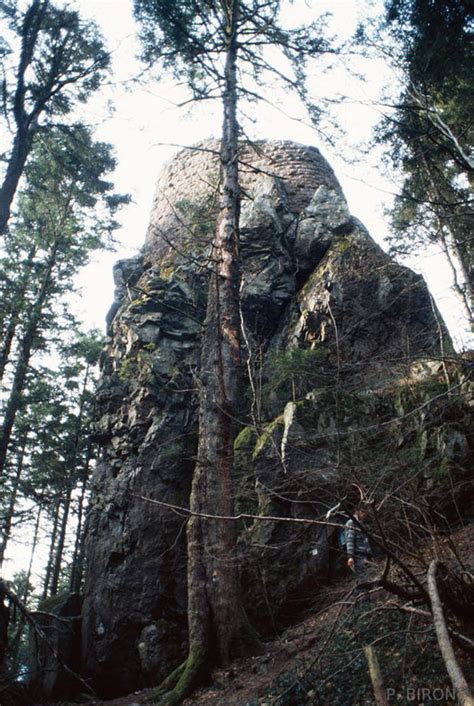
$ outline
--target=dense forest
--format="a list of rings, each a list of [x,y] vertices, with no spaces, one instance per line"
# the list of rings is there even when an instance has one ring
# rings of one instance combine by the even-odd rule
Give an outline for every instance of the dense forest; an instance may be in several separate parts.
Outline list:
[[[302,704],[473,703],[474,595],[473,519],[472,350],[458,350],[423,279],[405,266],[407,256],[434,248],[444,256],[450,286],[471,332],[473,321],[473,248],[472,7],[469,0],[384,0],[345,38],[338,37],[327,15],[305,4],[306,21],[297,25],[299,4],[274,0],[135,0],[131,5],[141,64],[136,86],[178,85],[187,92],[182,111],[213,101],[222,118],[213,138],[182,149],[161,171],[144,248],[114,266],[115,298],[102,331],[87,328],[77,312],[78,276],[99,251],[115,250],[120,259],[120,220],[132,199],[114,186],[115,148],[98,138],[90,107],[114,80],[114,55],[97,24],[76,5],[49,0],[1,1],[0,368],[0,705],[75,703],[135,695],[133,703]],[[331,154],[341,134],[334,110],[351,104],[342,87],[337,101],[320,102],[313,93],[314,79],[344,65],[346,84],[363,79],[364,61],[386,64],[395,80],[378,99],[379,118],[365,151],[382,155],[379,173],[394,175],[396,193],[386,209],[388,236],[382,249],[350,212],[335,173],[318,150]],[[316,145],[269,141],[258,112],[280,92],[303,110],[314,131]],[[352,561],[346,536],[348,520],[356,547],[362,535],[370,546],[369,571]]]

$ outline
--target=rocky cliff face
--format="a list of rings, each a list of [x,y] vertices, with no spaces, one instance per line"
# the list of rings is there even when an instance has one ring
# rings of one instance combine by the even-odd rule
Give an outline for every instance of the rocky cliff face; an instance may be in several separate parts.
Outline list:
[[[241,225],[242,299],[248,391],[242,402],[241,432],[237,440],[235,477],[238,509],[250,514],[319,518],[338,498],[349,478],[368,468],[375,477],[387,461],[387,448],[399,458],[398,473],[407,471],[410,453],[422,453],[427,461],[426,479],[441,460],[458,464],[470,453],[464,430],[436,422],[436,439],[411,411],[417,359],[435,358],[449,349],[449,338],[421,277],[391,260],[350,213],[332,169],[316,149],[288,142],[262,143],[242,149],[242,202]],[[201,328],[205,310],[218,176],[214,142],[207,142],[177,156],[161,175],[143,255],[116,263],[116,297],[108,318],[109,343],[102,359],[102,379],[96,396],[100,413],[96,433],[103,446],[103,460],[94,473],[87,542],[87,582],[83,613],[83,653],[86,670],[103,694],[113,696],[160,680],[179,662],[186,650],[186,557],[183,513],[144,501],[143,497],[181,507],[187,505],[197,440],[197,402]],[[263,631],[277,620],[289,619],[331,570],[331,532],[297,524],[248,521],[242,524],[239,548],[249,611]],[[450,372],[440,364],[428,363],[429,379],[442,386]],[[408,433],[390,422],[408,414],[413,424]],[[311,547],[317,547],[318,554],[308,561]]]

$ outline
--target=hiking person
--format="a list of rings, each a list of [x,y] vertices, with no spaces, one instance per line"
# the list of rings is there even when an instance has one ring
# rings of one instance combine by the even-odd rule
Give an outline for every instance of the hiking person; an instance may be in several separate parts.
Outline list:
[[[361,509],[357,509],[354,514],[354,519],[350,519],[346,522],[345,529],[346,539],[347,565],[355,572],[357,583],[355,594],[365,593],[365,590],[360,588],[359,584],[366,582],[368,578],[366,563],[371,554],[371,550],[368,537],[362,530],[359,523],[362,523],[367,518],[367,513]]]

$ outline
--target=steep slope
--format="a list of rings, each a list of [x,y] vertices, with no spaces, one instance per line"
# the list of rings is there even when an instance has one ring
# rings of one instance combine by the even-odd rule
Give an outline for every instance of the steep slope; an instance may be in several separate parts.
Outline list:
[[[339,576],[314,602],[300,622],[282,631],[272,640],[266,641],[262,654],[236,660],[226,669],[215,670],[212,675],[212,683],[199,688],[183,702],[183,706],[262,706],[266,705],[291,706],[306,705],[363,706],[374,701],[373,691],[363,646],[372,643],[376,651],[389,703],[455,703],[454,693],[439,652],[429,612],[419,612],[396,601],[384,591],[374,592],[371,606],[360,606],[351,599],[350,592],[353,582],[349,576]],[[446,537],[437,549],[443,560],[452,561],[454,547],[467,569],[474,569],[473,543],[474,527],[473,523]],[[150,702],[152,690],[146,688],[105,703],[94,698],[95,706],[136,706]],[[474,665],[468,654],[457,649],[457,657],[470,683],[474,677]],[[430,542],[416,548],[427,562],[433,552]],[[381,575],[383,561],[371,565],[370,577]],[[69,706],[63,702],[59,706]]]

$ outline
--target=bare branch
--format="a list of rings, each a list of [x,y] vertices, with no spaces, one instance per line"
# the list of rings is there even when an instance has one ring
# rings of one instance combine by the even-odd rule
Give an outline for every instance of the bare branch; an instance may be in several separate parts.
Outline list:
[[[436,571],[439,565],[438,560],[433,560],[430,565],[427,577],[428,589],[433,616],[434,625],[440,649],[448,674],[457,693],[458,700],[461,706],[474,706],[474,699],[472,695],[468,684],[462,672],[456,657],[450,640],[436,581]]]

